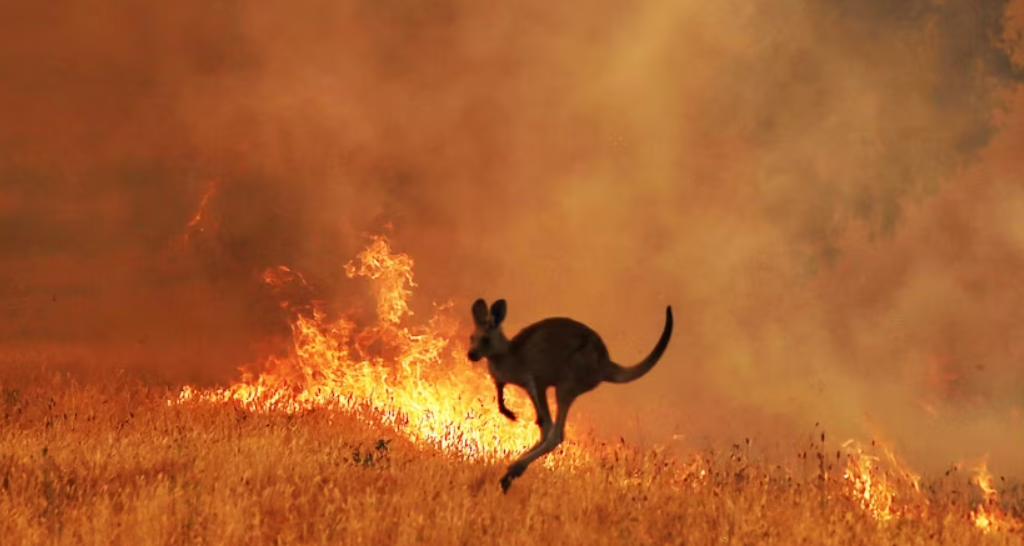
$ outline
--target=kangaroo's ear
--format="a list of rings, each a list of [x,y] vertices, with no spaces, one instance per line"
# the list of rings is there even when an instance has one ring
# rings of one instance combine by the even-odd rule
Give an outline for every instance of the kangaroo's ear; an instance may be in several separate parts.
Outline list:
[[[472,306],[472,314],[475,324],[482,326],[486,326],[489,321],[488,308],[484,299],[480,298],[475,301]]]
[[[500,326],[505,319],[507,311],[507,305],[504,299],[494,301],[490,309],[490,312],[492,320],[492,326],[496,327]]]

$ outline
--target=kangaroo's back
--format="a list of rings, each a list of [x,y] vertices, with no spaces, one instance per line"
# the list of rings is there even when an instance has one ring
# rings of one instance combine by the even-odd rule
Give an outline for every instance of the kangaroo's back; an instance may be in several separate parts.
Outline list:
[[[600,336],[587,325],[567,317],[552,317],[534,323],[524,328],[509,341],[509,353],[526,372],[532,376],[541,388],[563,384],[567,386],[572,385],[583,392],[595,387],[605,378],[610,360],[607,348]]]

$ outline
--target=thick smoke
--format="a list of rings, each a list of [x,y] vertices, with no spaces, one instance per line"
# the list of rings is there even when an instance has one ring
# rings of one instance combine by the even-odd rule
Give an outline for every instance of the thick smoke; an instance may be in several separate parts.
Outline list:
[[[1020,401],[1016,320],[1023,295],[1013,284],[1020,249],[1018,168],[1011,160],[1020,135],[1018,22],[1021,2],[778,0],[767,2],[521,2],[509,5],[463,1],[364,0],[293,5],[193,2],[136,5],[90,2],[6,9],[0,27],[0,294],[8,311],[0,325],[6,342],[93,346],[101,370],[107,353],[130,351],[111,360],[181,380],[225,380],[260,350],[256,342],[282,325],[257,277],[264,268],[284,264],[300,271],[338,307],[365,303],[365,287],[344,278],[342,267],[365,242],[361,234],[394,223],[393,240],[417,260],[417,310],[451,297],[467,306],[476,296],[508,298],[510,331],[546,315],[569,315],[594,325],[624,365],[642,357],[656,341],[666,303],[676,308],[676,333],[664,361],[641,383],[600,389],[582,400],[578,412],[606,431],[645,441],[683,434],[685,442],[752,437],[761,446],[819,422],[840,437],[876,433],[889,438],[925,468],[991,451],[995,469],[1023,447],[999,440]],[[201,196],[216,187],[202,222],[188,229]]]

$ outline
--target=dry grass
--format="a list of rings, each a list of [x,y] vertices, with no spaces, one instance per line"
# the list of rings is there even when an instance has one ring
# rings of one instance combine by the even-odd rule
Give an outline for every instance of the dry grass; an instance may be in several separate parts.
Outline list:
[[[657,452],[640,453],[626,446],[606,447],[592,467],[575,472],[532,467],[504,497],[497,486],[502,464],[459,462],[409,443],[348,416],[325,410],[293,416],[252,414],[229,406],[167,406],[173,390],[141,384],[123,376],[98,383],[79,384],[64,373],[7,375],[0,378],[0,535],[2,544],[504,544],[886,544],[1021,544],[1020,535],[1007,532],[980,533],[968,518],[970,494],[965,475],[934,482],[926,518],[903,518],[881,525],[841,492],[842,483],[834,471],[822,488],[819,474],[803,481],[783,468],[747,461],[740,453],[704,454],[705,479],[671,472],[679,467]],[[812,469],[825,461],[809,454]]]

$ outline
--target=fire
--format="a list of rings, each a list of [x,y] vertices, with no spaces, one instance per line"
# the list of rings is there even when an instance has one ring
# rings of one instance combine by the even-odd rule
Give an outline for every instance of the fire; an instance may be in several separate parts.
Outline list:
[[[409,256],[402,254],[391,255],[385,237],[377,236],[370,246],[356,256],[362,264],[357,268],[352,261],[345,265],[345,270],[348,277],[362,276],[376,281],[377,313],[383,323],[394,326],[399,325],[403,318],[413,314],[406,303],[412,291],[405,287],[416,287],[412,274],[413,261]]]
[[[842,478],[850,485],[850,495],[861,507],[879,521],[884,522],[902,514],[894,501],[907,484],[916,494],[920,493],[920,476],[904,468],[896,458],[894,452],[887,446],[881,446],[886,458],[886,465],[890,470],[882,470],[880,457],[867,453],[855,440],[849,440],[842,445],[847,451],[848,462]]]
[[[1004,514],[998,503],[998,494],[993,484],[994,480],[987,467],[987,460],[982,460],[978,467],[974,469],[976,476],[974,482],[981,490],[983,495],[983,502],[976,507],[971,513],[971,518],[976,527],[987,533],[997,530],[1014,530],[1022,528],[1020,522],[1009,516]]]
[[[217,224],[208,220],[208,210],[210,201],[214,197],[218,190],[218,181],[212,178],[207,184],[196,211],[192,218],[187,224],[185,233],[181,235],[180,240],[177,240],[172,244],[180,249],[184,249],[188,247],[194,233],[207,231],[207,228],[216,230]]]
[[[993,498],[997,495],[996,491],[993,485],[993,478],[987,468],[987,462],[983,460],[979,466],[975,470],[977,474],[976,481],[977,484],[984,494],[986,499]]]
[[[216,192],[217,188],[217,184],[216,180],[210,180],[207,184],[207,188],[200,201],[197,212],[187,226],[190,229],[198,229],[199,231],[203,231],[202,223],[205,216],[209,201]]]
[[[350,318],[329,319],[320,301],[305,307],[283,303],[296,314],[292,325],[292,348],[287,357],[270,357],[259,374],[246,373],[240,381],[226,388],[202,391],[186,387],[174,403],[197,401],[215,403],[237,403],[251,410],[295,412],[326,407],[352,412],[370,421],[389,426],[416,443],[434,446],[449,454],[473,459],[498,460],[524,451],[540,437],[528,398],[516,388],[507,388],[507,403],[520,417],[513,423],[497,412],[494,385],[484,367],[471,364],[465,357],[465,347],[454,339],[459,327],[451,304],[437,305],[434,317],[419,326],[406,324],[412,313],[408,304],[413,282],[413,258],[401,253],[393,253],[385,236],[374,236],[370,245],[345,267],[348,276],[371,280],[376,297],[377,323],[360,329]],[[304,277],[284,266],[265,271],[263,281],[274,289],[306,284]],[[544,465],[572,466],[586,455],[569,442],[561,457],[544,458]]]
[[[877,470],[878,457],[864,453],[860,446],[852,440],[844,443],[844,447],[852,451],[848,456],[848,466],[842,477],[851,483],[853,496],[863,509],[880,521],[886,521],[892,518],[893,514],[890,510],[895,493],[878,475]]]

